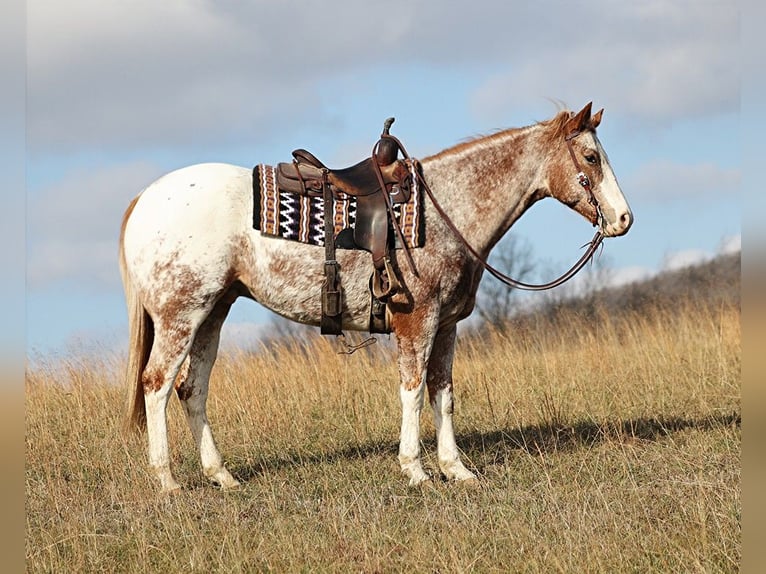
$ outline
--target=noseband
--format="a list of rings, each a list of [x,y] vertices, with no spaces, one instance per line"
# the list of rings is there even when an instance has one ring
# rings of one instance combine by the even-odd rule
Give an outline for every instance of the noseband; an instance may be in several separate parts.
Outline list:
[[[598,225],[599,229],[588,244],[588,248],[578,261],[566,272],[558,278],[550,282],[542,284],[531,284],[516,280],[506,275],[489,264],[465,239],[438,202],[422,174],[420,169],[415,170],[419,182],[444,222],[456,237],[477,260],[487,272],[506,285],[510,287],[531,291],[539,291],[551,289],[564,283],[577,274],[592,257],[601,244],[604,238],[601,229],[603,218],[600,208],[591,188],[591,184],[589,179],[582,169],[575,155],[570,141],[582,132],[578,131],[568,135],[565,139],[571,157],[578,172],[576,176],[578,183],[589,193],[589,202],[596,207],[597,219],[593,226]],[[384,138],[390,138],[398,147],[404,157],[411,161],[417,161],[411,159],[403,145],[394,135],[384,134]]]

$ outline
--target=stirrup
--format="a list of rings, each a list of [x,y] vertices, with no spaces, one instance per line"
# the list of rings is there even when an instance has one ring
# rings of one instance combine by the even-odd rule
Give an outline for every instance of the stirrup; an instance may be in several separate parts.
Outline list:
[[[386,302],[376,298],[371,292],[370,295],[370,304],[369,327],[369,333],[391,334],[391,328],[389,322],[389,315],[387,311],[387,306]]]
[[[384,300],[393,294],[400,290],[401,285],[391,265],[389,257],[387,256],[383,259],[384,265],[384,269],[375,269],[371,278],[371,290],[374,297],[380,300]]]

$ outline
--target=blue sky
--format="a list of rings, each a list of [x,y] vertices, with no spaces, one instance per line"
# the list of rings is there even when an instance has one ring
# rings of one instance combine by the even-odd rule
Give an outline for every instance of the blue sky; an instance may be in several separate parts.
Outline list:
[[[118,346],[126,336],[126,320],[116,256],[120,219],[130,199],[154,179],[173,169],[198,162],[221,161],[247,166],[283,161],[295,147],[307,147],[333,166],[355,162],[368,154],[386,116],[397,117],[392,130],[415,157],[428,155],[470,136],[545,119],[556,113],[555,99],[577,109],[589,101],[606,109],[599,135],[637,219],[628,236],[607,241],[606,251],[613,281],[627,281],[738,248],[741,229],[739,14],[736,2],[475,2],[468,3],[409,0],[380,2],[103,2],[75,0],[56,5],[33,0],[27,3],[26,189],[27,350],[33,353],[57,353],[92,343]],[[550,199],[533,207],[511,230],[531,244],[541,272],[562,269],[579,256],[578,247],[593,234],[586,221]],[[269,313],[244,299],[236,305],[223,333],[230,342],[270,321]]]

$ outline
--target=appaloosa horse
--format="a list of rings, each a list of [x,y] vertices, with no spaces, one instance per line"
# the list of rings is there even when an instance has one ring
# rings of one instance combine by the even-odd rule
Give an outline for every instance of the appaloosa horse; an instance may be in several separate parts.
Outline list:
[[[209,378],[217,353],[221,327],[233,302],[240,296],[249,297],[281,315],[304,324],[320,324],[320,292],[323,281],[323,248],[262,235],[253,228],[253,170],[225,164],[200,164],[174,171],[148,186],[128,207],[122,223],[119,256],[129,315],[130,345],[127,374],[129,427],[147,427],[149,462],[165,492],[180,488],[170,469],[165,407],[175,387],[200,453],[204,475],[225,489],[239,485],[223,464],[206,415]],[[476,478],[461,462],[453,428],[453,362],[457,322],[471,314],[483,268],[466,244],[484,259],[512,225],[536,201],[551,196],[581,214],[607,237],[625,235],[634,219],[596,134],[603,110],[592,116],[590,103],[577,114],[563,110],[550,120],[468,141],[421,160],[423,180],[444,212],[437,211],[434,201],[424,198],[426,240],[424,247],[411,250],[414,271],[394,252],[393,263],[403,286],[388,302],[389,323],[397,341],[402,417],[398,462],[412,486],[429,479],[420,462],[420,416],[427,387],[436,427],[439,468],[448,479],[467,480]],[[368,330],[370,263],[368,253],[343,249],[337,253],[344,288],[343,325],[348,330]]]

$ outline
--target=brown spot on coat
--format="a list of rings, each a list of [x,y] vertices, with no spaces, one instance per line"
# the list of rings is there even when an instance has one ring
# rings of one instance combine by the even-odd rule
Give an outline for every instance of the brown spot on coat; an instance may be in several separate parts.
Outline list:
[[[413,391],[419,387],[421,383],[421,379],[417,377],[413,377],[412,379],[404,383],[403,384],[404,389],[408,391]]]
[[[151,371],[147,370],[146,369],[142,375],[142,384],[145,394],[159,391],[163,385],[164,381],[164,377],[162,372],[157,370]]]

